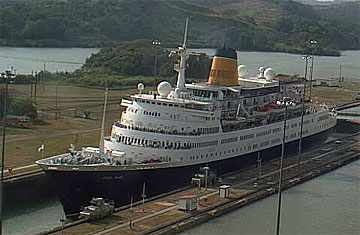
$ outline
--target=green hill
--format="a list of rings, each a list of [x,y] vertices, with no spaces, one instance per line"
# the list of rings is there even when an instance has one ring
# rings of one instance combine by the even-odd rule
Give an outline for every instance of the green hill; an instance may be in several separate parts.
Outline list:
[[[0,9],[0,45],[25,46],[58,46],[102,47],[116,45],[120,42],[138,39],[158,39],[168,47],[173,47],[181,42],[186,17],[190,17],[189,32],[189,47],[218,47],[224,44],[239,50],[257,50],[305,53],[311,50],[309,43],[310,39],[315,39],[319,42],[315,49],[315,53],[334,55],[339,54],[338,50],[359,49],[360,45],[360,34],[359,23],[344,20],[339,25],[339,20],[326,17],[320,10],[309,5],[304,5],[298,2],[273,0],[222,0],[220,6],[218,0],[126,0],[33,0],[24,2],[10,1]]]

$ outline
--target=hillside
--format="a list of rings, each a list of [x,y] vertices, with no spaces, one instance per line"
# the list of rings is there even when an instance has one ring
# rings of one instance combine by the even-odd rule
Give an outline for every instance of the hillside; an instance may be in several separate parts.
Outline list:
[[[175,1],[169,0],[47,0],[8,1],[0,10],[0,45],[27,46],[59,46],[102,47],[116,45],[120,42],[138,39],[158,39],[168,47],[174,47],[181,42],[185,18],[190,17],[189,32],[189,46],[194,47],[219,47],[224,44],[239,50],[258,50],[302,53],[311,52],[309,41],[314,38],[319,42],[315,49],[315,53],[333,55],[339,54],[338,50],[359,49],[360,45],[360,25],[345,18],[338,25],[339,19],[327,17],[323,10],[291,1],[267,0],[179,0]]]

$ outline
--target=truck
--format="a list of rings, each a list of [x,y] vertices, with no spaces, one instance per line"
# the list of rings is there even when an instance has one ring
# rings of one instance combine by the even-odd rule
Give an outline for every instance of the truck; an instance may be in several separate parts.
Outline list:
[[[79,219],[83,219],[92,221],[104,218],[109,216],[112,215],[114,208],[114,201],[112,200],[105,199],[101,198],[93,197],[91,201],[89,206],[87,206],[80,212]]]

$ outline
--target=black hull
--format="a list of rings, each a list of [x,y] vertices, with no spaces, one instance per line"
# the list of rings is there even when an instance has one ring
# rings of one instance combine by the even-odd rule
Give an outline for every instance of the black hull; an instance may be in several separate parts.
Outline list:
[[[96,171],[87,172],[83,171],[65,171],[47,170],[46,175],[54,182],[66,215],[70,215],[79,212],[81,206],[86,206],[92,197],[101,197],[114,200],[116,207],[129,204],[132,195],[134,201],[140,200],[144,181],[146,185],[146,196],[150,197],[176,189],[189,184],[193,175],[198,172],[201,166],[208,166],[212,169],[216,169],[218,175],[222,175],[255,164],[257,157],[257,152],[252,153],[214,162],[181,167],[154,169],[104,172]],[[317,144],[324,142],[331,133],[332,129],[331,129],[303,139],[303,148],[308,148]],[[274,147],[261,151],[261,157],[264,162],[279,156],[281,151],[281,144]],[[286,144],[286,153],[297,151],[299,141],[297,140]]]

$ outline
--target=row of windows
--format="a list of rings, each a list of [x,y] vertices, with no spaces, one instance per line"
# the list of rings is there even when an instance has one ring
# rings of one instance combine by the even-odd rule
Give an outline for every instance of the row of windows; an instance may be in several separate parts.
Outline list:
[[[206,147],[211,146],[218,145],[218,141],[216,139],[215,141],[211,141],[198,143],[194,143],[194,148]]]
[[[258,137],[271,134],[272,130],[270,129],[268,130],[262,131],[257,133],[256,136]]]
[[[169,103],[157,102],[146,100],[139,99],[135,99],[135,101],[141,103],[154,104],[166,106],[175,107],[185,107],[185,105],[173,104]]]
[[[203,134],[207,134],[218,133],[219,131],[219,127],[215,127],[211,128],[198,128],[198,132]]]
[[[168,141],[163,141],[151,140],[139,138],[124,136],[119,136],[115,134],[113,134],[113,138],[118,142],[120,142],[129,145],[136,145],[140,146],[156,148],[175,149],[187,149],[191,148],[191,144],[189,143],[174,142]]]
[[[274,133],[280,132],[281,131],[281,127],[279,127],[274,129],[271,131]]]
[[[327,115],[324,115],[318,118],[318,122],[329,119],[329,115],[325,114]]]
[[[260,147],[264,147],[269,145],[269,141],[265,141],[265,142],[260,143]]]
[[[240,136],[239,139],[241,141],[254,138],[254,134],[247,134],[249,135]]]
[[[239,139],[237,137],[233,137],[231,138],[223,139],[221,140],[221,144],[225,144],[235,142]]]
[[[143,114],[145,115],[154,116],[160,116],[160,113],[156,112],[149,112],[144,110]]]

